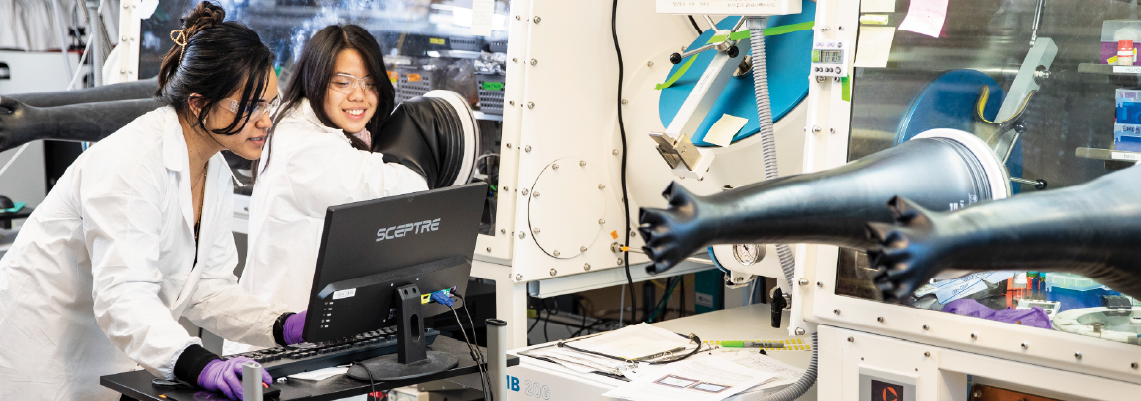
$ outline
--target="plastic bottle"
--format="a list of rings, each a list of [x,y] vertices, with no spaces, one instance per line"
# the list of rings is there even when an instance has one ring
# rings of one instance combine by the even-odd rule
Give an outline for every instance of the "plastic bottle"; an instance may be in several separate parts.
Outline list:
[[[1126,65],[1130,66],[1134,65],[1135,57],[1133,40],[1127,40],[1118,40],[1118,48],[1116,65]]]

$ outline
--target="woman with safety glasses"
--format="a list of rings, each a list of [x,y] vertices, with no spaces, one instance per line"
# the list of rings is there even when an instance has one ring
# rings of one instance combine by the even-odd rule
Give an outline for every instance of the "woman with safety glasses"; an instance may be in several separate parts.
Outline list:
[[[284,303],[297,311],[307,307],[326,210],[329,206],[424,190],[428,187],[423,176],[400,164],[385,162],[382,154],[369,151],[373,132],[377,132],[393,110],[395,92],[388,78],[379,44],[370,33],[355,25],[333,25],[318,31],[306,45],[287,88],[282,107],[276,116],[262,158],[255,167],[255,184],[251,200],[247,259],[240,283],[243,288],[266,301]],[[248,347],[227,342],[224,353],[242,352]]]
[[[143,115],[91,147],[72,164],[22,228],[10,250],[0,260],[0,400],[117,400],[120,396],[100,385],[100,376],[142,368],[165,380],[180,380],[241,399],[241,357],[224,361],[206,349],[177,322],[182,317],[226,338],[263,346],[299,343],[303,316],[288,313],[284,304],[271,305],[240,289],[232,272],[238,260],[231,228],[233,193],[230,171],[220,151],[227,150],[248,159],[259,159],[271,121],[267,112],[277,97],[277,79],[273,70],[273,55],[255,32],[235,22],[223,22],[225,11],[205,1],[183,18],[184,29],[171,32],[176,44],[162,61],[156,98],[166,106]],[[262,380],[268,384],[270,377],[263,371]]]

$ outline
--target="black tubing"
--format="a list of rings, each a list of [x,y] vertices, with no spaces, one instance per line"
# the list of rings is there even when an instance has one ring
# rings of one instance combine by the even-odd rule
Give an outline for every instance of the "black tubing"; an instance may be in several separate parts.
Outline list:
[[[13,98],[29,106],[40,107],[52,107],[84,103],[139,99],[148,99],[153,97],[158,88],[157,77],[147,79],[79,90],[60,92],[46,92],[11,94],[0,94],[0,99]]]
[[[125,100],[106,102],[84,103],[52,107],[32,107],[17,101],[13,98],[1,98],[0,103],[0,152],[17,147],[25,143],[42,139],[95,142],[107,136],[144,114],[162,106],[158,101],[151,99]]]
[[[653,263],[646,270],[652,274],[663,272],[702,248],[718,244],[751,243],[811,243],[837,245],[863,249],[875,244],[867,237],[865,225],[870,221],[889,222],[893,217],[883,204],[894,195],[904,194],[915,199],[917,203],[941,210],[992,198],[980,161],[957,142],[941,138],[916,138],[897,146],[828,171],[778,178],[706,196],[696,196],[674,182],[663,193],[670,205],[668,209],[641,208],[639,233],[647,240],[644,249]]]
[[[1083,185],[1021,195],[1008,199],[977,205],[950,213],[931,212],[919,202],[899,197],[893,198],[885,209],[892,213],[894,224],[870,223],[868,229],[869,235],[876,245],[868,254],[871,264],[880,270],[875,280],[886,300],[898,302],[940,272],[949,269],[977,271],[1039,271],[1075,273],[1090,278],[1130,296],[1141,297],[1141,194],[1141,166],[1136,166],[1101,177]]]
[[[429,97],[416,97],[399,104],[379,131],[373,134],[372,151],[384,154],[385,161],[403,164],[424,177],[430,189],[453,185],[460,175],[466,145],[460,112],[444,99]]]

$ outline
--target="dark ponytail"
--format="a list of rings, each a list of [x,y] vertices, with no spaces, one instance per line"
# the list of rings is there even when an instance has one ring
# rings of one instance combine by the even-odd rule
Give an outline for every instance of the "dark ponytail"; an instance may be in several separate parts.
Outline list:
[[[180,115],[196,123],[196,127],[205,128],[205,119],[219,102],[240,90],[241,96],[236,114],[243,117],[224,127],[211,129],[215,134],[231,135],[241,131],[249,119],[249,112],[266,92],[275,56],[261,41],[257,33],[242,24],[232,21],[224,22],[225,12],[222,8],[208,1],[203,1],[181,19],[184,29],[170,32],[176,43],[163,59],[158,77],[159,87],[156,96],[160,102],[173,106]],[[190,115],[190,94],[201,95],[201,111],[195,116]]]

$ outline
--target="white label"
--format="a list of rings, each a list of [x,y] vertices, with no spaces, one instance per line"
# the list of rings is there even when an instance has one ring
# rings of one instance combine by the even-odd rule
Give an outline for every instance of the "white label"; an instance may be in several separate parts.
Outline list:
[[[333,292],[333,300],[336,300],[355,296],[356,289],[354,288],[352,289],[341,290]]]
[[[1113,66],[1113,73],[1122,73],[1141,74],[1141,66]]]
[[[709,294],[699,293],[695,293],[695,305],[710,308],[714,308],[713,301],[713,296]]]
[[[1141,160],[1138,156],[1139,155],[1134,153],[1118,152],[1111,152],[1111,158],[1115,160],[1126,160],[1137,161]]]

